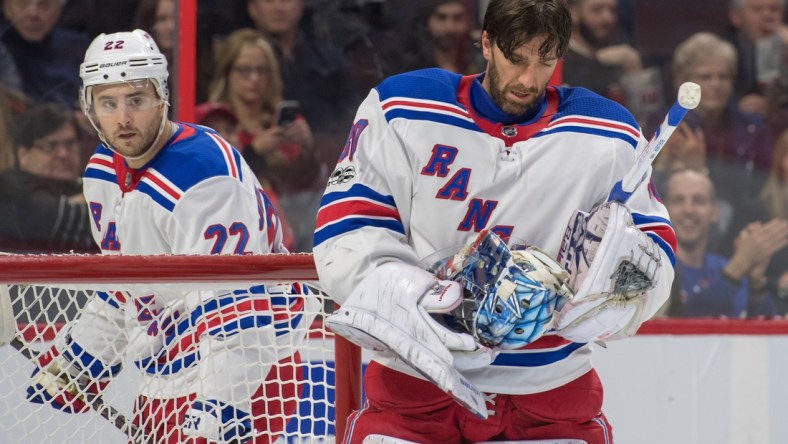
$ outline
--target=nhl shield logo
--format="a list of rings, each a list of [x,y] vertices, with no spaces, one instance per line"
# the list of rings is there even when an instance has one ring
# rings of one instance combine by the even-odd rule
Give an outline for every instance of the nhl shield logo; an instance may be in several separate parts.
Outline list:
[[[513,126],[503,126],[501,129],[502,134],[507,137],[513,137],[517,135],[517,128]]]

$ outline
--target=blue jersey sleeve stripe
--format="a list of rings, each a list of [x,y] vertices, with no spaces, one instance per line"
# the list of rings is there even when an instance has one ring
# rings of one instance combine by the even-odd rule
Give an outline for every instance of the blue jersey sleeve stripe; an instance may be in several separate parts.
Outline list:
[[[552,364],[560,361],[566,358],[575,351],[587,345],[583,343],[570,343],[558,350],[546,352],[528,353],[502,353],[497,356],[491,365],[498,366],[525,367],[538,367]]]
[[[670,226],[672,225],[669,220],[665,218],[657,216],[640,214],[641,213],[632,213],[633,222],[637,226],[648,224],[664,224]]]
[[[335,224],[326,226],[316,232],[314,238],[314,246],[317,246],[334,237],[356,230],[366,227],[382,228],[390,230],[402,235],[405,234],[404,228],[401,222],[389,219],[381,219],[349,218]]]
[[[96,168],[87,168],[84,174],[84,178],[90,178],[94,179],[103,180],[114,184],[118,182],[115,174],[109,173]]]
[[[663,239],[656,234],[651,232],[646,234],[665,252],[668,257],[670,261],[672,266],[675,266],[675,254],[669,244]]]
[[[147,195],[162,207],[171,212],[174,208],[175,204],[153,188],[149,185],[144,182],[140,182],[137,187],[137,190]]]
[[[354,197],[362,197],[388,205],[392,207],[397,208],[393,197],[389,195],[383,195],[364,185],[356,184],[346,191],[327,193],[321,200],[321,207],[328,205],[339,200]]]

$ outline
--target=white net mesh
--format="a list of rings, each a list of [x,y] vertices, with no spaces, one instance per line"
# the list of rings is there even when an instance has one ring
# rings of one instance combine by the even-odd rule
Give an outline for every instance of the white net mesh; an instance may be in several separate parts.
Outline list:
[[[296,284],[258,286],[248,290],[223,291],[201,283],[199,291],[167,290],[154,294],[143,291],[98,291],[39,285],[2,285],[13,308],[13,320],[8,313],[0,313],[4,323],[14,323],[13,344],[0,347],[0,442],[16,443],[77,443],[270,442],[309,443],[334,442],[335,424],[334,339],[321,322],[330,301],[316,289]],[[82,413],[67,413],[50,406],[52,402]],[[191,434],[212,436],[210,441],[192,439]]]

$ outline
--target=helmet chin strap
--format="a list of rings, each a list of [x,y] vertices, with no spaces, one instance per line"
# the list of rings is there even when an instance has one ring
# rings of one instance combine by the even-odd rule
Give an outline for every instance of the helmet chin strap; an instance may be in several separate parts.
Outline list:
[[[167,112],[169,107],[169,103],[165,101],[159,129],[156,137],[149,147],[144,152],[137,156],[132,156],[134,157],[124,155],[114,148],[111,143],[107,140],[104,134],[93,121],[93,120],[89,115],[89,120],[94,128],[96,130],[100,140],[104,143],[107,148],[119,155],[128,161],[133,161],[142,159],[150,152],[152,148],[156,146],[163,133],[168,121]]]

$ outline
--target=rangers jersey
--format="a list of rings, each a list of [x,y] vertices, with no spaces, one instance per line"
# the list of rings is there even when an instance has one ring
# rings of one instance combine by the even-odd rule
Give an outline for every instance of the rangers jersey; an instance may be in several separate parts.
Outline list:
[[[324,195],[316,224],[314,255],[322,286],[340,304],[369,272],[386,261],[397,260],[422,267],[438,256],[446,257],[477,236],[482,229],[490,229],[506,240],[535,245],[556,257],[569,219],[575,210],[588,211],[606,200],[615,182],[621,179],[634,163],[637,146],[647,143],[631,113],[616,103],[581,88],[548,87],[535,113],[525,122],[513,121],[494,104],[476,76],[461,76],[437,68],[393,76],[372,90],[361,106]],[[501,352],[491,365],[462,373],[484,392],[522,394],[545,391],[572,381],[591,369],[589,346],[549,334],[523,349]],[[628,201],[635,224],[662,248],[668,270],[674,261],[675,237],[666,211],[652,185],[646,180]],[[380,354],[373,358],[390,367],[418,377],[415,371]]]
[[[276,212],[250,169],[237,151],[214,131],[205,127],[180,123],[177,130],[159,153],[141,169],[129,169],[122,157],[101,144],[89,161],[84,176],[84,192],[91,213],[93,236],[104,254],[245,254],[286,253]],[[315,304],[305,287],[295,284],[274,290],[260,286],[241,290],[188,292],[164,289],[153,294],[133,292],[97,292],[63,340],[62,348],[85,365],[90,365],[94,377],[108,377],[118,372],[124,357],[130,357],[144,373],[143,394],[159,397],[173,397],[193,393],[198,382],[199,367],[212,359],[211,353],[224,359],[234,350],[205,353],[206,340],[230,345],[229,337],[248,335],[247,344],[257,344],[269,350],[264,360],[272,364],[296,351],[284,345],[298,345],[306,331],[295,329],[312,321],[305,313],[305,305]],[[243,353],[237,352],[235,366],[243,369]],[[257,365],[263,378],[266,370],[257,358],[248,365]],[[215,372],[228,372],[226,363]],[[261,380],[249,381],[255,389]]]

